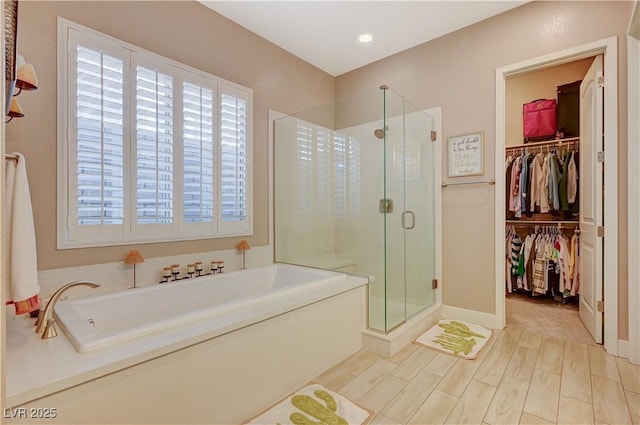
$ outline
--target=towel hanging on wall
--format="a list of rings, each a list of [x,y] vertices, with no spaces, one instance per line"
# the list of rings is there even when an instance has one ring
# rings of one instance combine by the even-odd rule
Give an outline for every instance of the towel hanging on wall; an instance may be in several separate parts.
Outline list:
[[[13,153],[17,160],[7,160],[6,165],[6,202],[7,226],[5,230],[8,237],[8,257],[9,299],[15,306],[16,314],[23,314],[39,309],[42,303],[39,296],[40,288],[38,281],[38,273],[35,232],[32,207],[26,169],[25,157],[19,153]]]

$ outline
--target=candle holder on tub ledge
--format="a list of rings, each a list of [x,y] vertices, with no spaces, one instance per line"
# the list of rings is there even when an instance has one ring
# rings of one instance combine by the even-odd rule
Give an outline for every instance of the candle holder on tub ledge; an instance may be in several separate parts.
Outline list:
[[[195,273],[195,263],[191,263],[187,265],[187,273],[189,276],[189,278],[192,278],[194,273]]]
[[[211,261],[211,274],[222,273],[223,273],[224,265],[224,261],[218,260],[215,260]]]
[[[163,267],[162,272],[162,281],[158,283],[167,283],[171,277],[172,275],[172,268],[170,267]]]
[[[171,268],[172,276],[173,274],[173,279],[171,280],[175,281],[178,280],[178,276],[180,273],[180,265],[178,264],[172,264]]]

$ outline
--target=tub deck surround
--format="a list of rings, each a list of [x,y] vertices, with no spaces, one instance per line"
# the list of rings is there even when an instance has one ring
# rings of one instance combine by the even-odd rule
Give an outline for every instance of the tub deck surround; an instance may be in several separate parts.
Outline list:
[[[338,273],[282,264],[273,265],[162,285],[63,301],[58,304],[56,311],[64,331],[55,338],[43,341],[34,333],[33,318],[9,316],[7,321],[6,392],[8,406],[15,406],[222,335],[318,302],[365,285],[367,279]],[[79,353],[64,332],[77,333],[79,347],[85,347],[87,352]],[[96,328],[86,322],[88,313],[94,320]],[[207,305],[217,300],[218,306]]]

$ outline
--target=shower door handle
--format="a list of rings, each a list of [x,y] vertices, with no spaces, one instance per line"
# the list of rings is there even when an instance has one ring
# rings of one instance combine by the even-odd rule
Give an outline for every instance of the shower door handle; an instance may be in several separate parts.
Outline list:
[[[402,225],[403,229],[408,230],[415,228],[415,214],[412,210],[403,211],[401,218],[402,220]],[[409,226],[407,225],[407,221],[406,219],[407,215],[411,215],[411,225]]]

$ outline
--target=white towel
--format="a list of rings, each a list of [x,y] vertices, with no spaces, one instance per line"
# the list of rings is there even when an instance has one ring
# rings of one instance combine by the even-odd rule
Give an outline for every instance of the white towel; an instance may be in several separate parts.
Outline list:
[[[19,153],[13,153],[18,157],[18,161],[10,160],[6,162],[6,211],[8,228],[4,230],[8,234],[9,246],[8,276],[9,280],[9,299],[15,302],[25,301],[39,294],[40,290],[38,279],[37,259],[35,233],[32,207],[26,169],[25,157]]]

